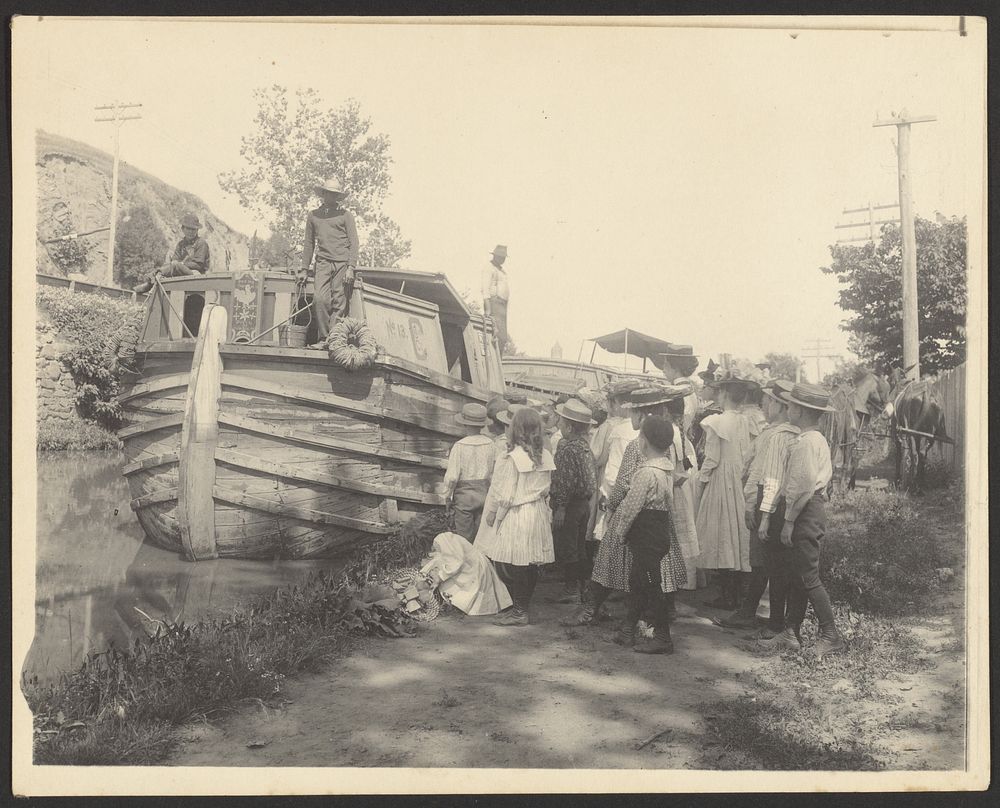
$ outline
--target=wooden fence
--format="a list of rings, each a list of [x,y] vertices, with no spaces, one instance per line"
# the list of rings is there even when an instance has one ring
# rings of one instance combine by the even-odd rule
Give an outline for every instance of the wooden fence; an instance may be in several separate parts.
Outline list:
[[[964,464],[966,413],[966,365],[963,364],[953,369],[941,372],[934,378],[929,380],[932,388],[939,396],[944,409],[947,434],[955,441],[955,445],[937,444],[946,464],[953,470],[961,470]]]
[[[132,290],[117,287],[105,286],[100,284],[40,273],[36,273],[36,281],[39,286],[52,286],[64,288],[69,288],[71,292],[83,292],[102,295],[108,297],[136,300],[137,294]]]

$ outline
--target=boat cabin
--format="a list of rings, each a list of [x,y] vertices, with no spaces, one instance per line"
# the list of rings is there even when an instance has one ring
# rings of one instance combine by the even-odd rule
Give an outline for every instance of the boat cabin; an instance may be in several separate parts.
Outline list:
[[[491,321],[471,311],[443,274],[391,269],[358,268],[347,315],[366,321],[384,353],[450,376],[485,390],[503,390],[503,371]],[[313,281],[299,287],[292,272],[269,269],[164,278],[159,279],[165,294],[155,288],[149,295],[140,344],[187,341],[194,345],[206,299],[225,307],[228,317],[227,344],[300,348],[317,341],[316,324],[311,312]]]

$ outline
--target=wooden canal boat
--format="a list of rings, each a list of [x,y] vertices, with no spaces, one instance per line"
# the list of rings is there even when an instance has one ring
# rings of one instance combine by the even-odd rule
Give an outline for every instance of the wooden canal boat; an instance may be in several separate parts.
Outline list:
[[[526,357],[503,357],[503,369],[508,389],[551,396],[566,394],[572,395],[582,388],[598,389],[620,378],[633,378],[643,382],[667,378],[671,381],[681,375],[686,376],[693,373],[699,363],[691,346],[675,344],[628,329],[592,339],[593,347],[589,362],[582,361],[583,349],[581,344],[581,360],[576,362],[562,359]],[[597,364],[593,360],[598,346],[612,353],[636,357],[642,359],[642,369],[634,371]]]
[[[465,433],[453,418],[465,403],[486,401],[505,387],[492,322],[470,312],[443,274],[361,269],[351,297],[349,315],[364,321],[380,346],[370,366],[351,371],[335,363],[325,351],[287,346],[285,322],[303,300],[291,274],[253,271],[164,279],[150,295],[137,351],[138,377],[119,396],[128,423],[120,430],[132,507],[150,540],[194,560],[221,557],[265,558],[326,556],[393,532],[416,513],[443,506],[442,483],[449,447]]]

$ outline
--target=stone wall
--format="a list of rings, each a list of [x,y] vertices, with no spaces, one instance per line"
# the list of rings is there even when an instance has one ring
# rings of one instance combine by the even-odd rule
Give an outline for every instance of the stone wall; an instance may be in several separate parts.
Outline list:
[[[40,314],[36,328],[36,383],[38,399],[38,409],[37,418],[39,426],[47,423],[52,425],[71,426],[84,423],[75,406],[76,388],[69,368],[60,360],[60,356],[73,346],[61,341],[53,324],[44,320]]]

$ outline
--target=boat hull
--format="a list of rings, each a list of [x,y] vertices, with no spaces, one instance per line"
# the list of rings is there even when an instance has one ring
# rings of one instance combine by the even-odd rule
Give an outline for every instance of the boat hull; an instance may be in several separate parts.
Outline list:
[[[307,558],[335,554],[396,532],[403,523],[426,510],[444,507],[443,479],[449,447],[465,433],[453,418],[465,403],[486,401],[491,393],[393,357],[379,357],[372,367],[351,372],[332,363],[324,351],[211,343],[211,310],[206,310],[200,337],[145,346],[142,376],[119,396],[128,423],[120,432],[133,508],[147,536],[157,544],[195,559],[218,557],[263,558]]]

